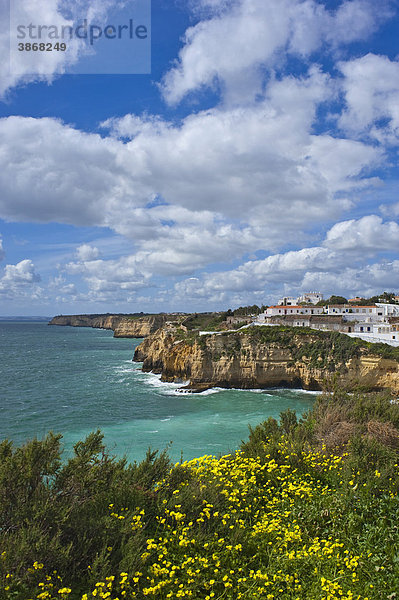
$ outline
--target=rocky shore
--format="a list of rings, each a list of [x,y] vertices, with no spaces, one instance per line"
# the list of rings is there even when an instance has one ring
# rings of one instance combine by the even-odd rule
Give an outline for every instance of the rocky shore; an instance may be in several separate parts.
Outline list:
[[[247,389],[276,387],[301,388],[308,390],[320,390],[333,381],[349,391],[359,387],[370,390],[389,390],[399,395],[399,354],[385,345],[368,344],[338,333],[279,327],[255,327],[244,330],[204,336],[185,332],[177,327],[164,327],[147,337],[136,349],[134,360],[143,362],[143,371],[162,374],[161,380],[167,382],[188,382],[188,390],[201,391],[210,387],[241,388]]]

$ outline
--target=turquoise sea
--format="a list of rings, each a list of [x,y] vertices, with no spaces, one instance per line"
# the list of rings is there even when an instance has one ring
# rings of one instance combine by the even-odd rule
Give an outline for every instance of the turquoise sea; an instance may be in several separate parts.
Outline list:
[[[314,394],[296,390],[229,390],[215,389],[199,394],[179,393],[178,385],[161,383],[158,375],[141,373],[141,364],[132,362],[134,350],[141,340],[115,339],[112,331],[84,328],[49,326],[44,323],[0,322],[0,345],[2,357],[0,367],[0,440],[7,438],[18,444],[36,436],[41,439],[49,430],[62,433],[66,457],[71,450],[72,445],[98,427],[104,432],[106,445],[116,456],[126,455],[130,461],[142,459],[148,447],[163,449],[171,442],[170,454],[174,460],[194,458],[206,454],[227,453],[237,448],[241,441],[248,438],[248,424],[254,426],[270,416],[277,417],[281,411],[290,408],[301,414],[310,408],[315,398]]]

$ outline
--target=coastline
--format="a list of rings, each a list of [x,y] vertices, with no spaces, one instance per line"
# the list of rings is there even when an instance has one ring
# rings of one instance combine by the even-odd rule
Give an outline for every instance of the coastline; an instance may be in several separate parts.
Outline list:
[[[194,332],[185,332],[179,327],[164,327],[146,338],[136,349],[133,360],[142,363],[142,370],[160,374],[162,381],[180,383],[189,381],[183,387],[188,391],[198,392],[217,387],[228,389],[253,389],[290,388],[317,391],[328,388],[335,384],[348,391],[359,389],[374,391],[392,390],[395,394],[399,394],[399,354],[396,348],[368,344],[336,332],[324,332],[292,327],[252,328],[230,332],[222,332],[218,335],[200,335]]]

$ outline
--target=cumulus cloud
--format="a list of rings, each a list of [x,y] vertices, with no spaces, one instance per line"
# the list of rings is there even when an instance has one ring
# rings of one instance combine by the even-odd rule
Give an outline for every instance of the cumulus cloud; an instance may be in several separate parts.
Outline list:
[[[88,244],[81,244],[77,249],[76,253],[78,260],[83,262],[87,261],[91,261],[97,259],[99,256],[99,252],[98,248],[91,246]]]
[[[136,260],[135,256],[126,256],[113,260],[90,260],[82,262],[71,262],[65,265],[65,272],[70,275],[81,275],[87,284],[89,289],[89,298],[96,300],[104,300],[116,297],[122,298],[127,293],[131,293],[143,288],[153,285],[149,282],[149,276],[141,272]]]
[[[345,253],[370,256],[382,251],[399,252],[399,224],[393,221],[384,223],[381,217],[374,215],[370,215],[357,220],[350,220],[336,224],[328,231],[325,242],[326,246],[337,251],[345,251]]]
[[[230,271],[206,274],[199,278],[189,278],[177,283],[175,287],[177,296],[191,298],[212,298],[216,301],[229,297],[231,293],[262,294],[266,291],[278,293],[283,289],[290,293],[297,292],[306,289],[319,289],[323,292],[337,289],[341,292],[352,292],[377,289],[379,285],[392,285],[392,278],[388,281],[387,274],[391,264],[399,271],[399,261],[390,262],[387,258],[374,264],[363,264],[366,260],[386,251],[397,252],[399,240],[399,225],[395,222],[384,223],[381,218],[371,215],[358,219],[335,224],[327,233],[323,245],[269,256],[262,260],[249,261]]]
[[[32,53],[12,51],[10,59],[10,46],[20,41],[16,37],[17,26],[29,24],[49,26],[56,26],[60,32],[63,27],[70,27],[86,19],[88,23],[95,22],[96,24],[104,22],[109,10],[118,6],[123,6],[122,0],[88,0],[84,3],[77,0],[71,0],[67,3],[56,0],[42,0],[34,2],[30,0],[19,0],[11,3],[6,0],[0,0],[0,48],[1,56],[8,58],[2,61],[0,72],[0,97],[7,93],[12,87],[37,81],[44,81],[51,82],[55,77],[64,74],[69,66],[76,64],[81,56],[93,51],[93,49],[88,50],[84,41],[76,38],[68,39],[66,52],[38,52]],[[12,34],[10,43],[10,30]],[[42,30],[44,36],[46,30]]]
[[[362,142],[311,133],[318,106],[335,95],[330,77],[313,67],[306,76],[284,78],[270,82],[265,100],[251,107],[227,109],[217,108],[191,115],[176,125],[151,116],[128,115],[120,120],[112,119],[103,124],[112,134],[109,138],[82,132],[53,119],[39,119],[12,117],[0,120],[0,215],[7,219],[109,227],[134,242],[141,269],[167,274],[187,274],[210,263],[236,259],[258,250],[275,250],[292,237],[297,243],[315,223],[336,219],[351,206],[351,193],[374,182],[364,174],[382,160],[382,151]],[[79,252],[82,260],[97,259],[98,255],[84,246]]]
[[[4,269],[4,274],[0,280],[0,295],[9,298],[16,298],[20,296],[36,299],[40,297],[43,291],[36,285],[41,281],[41,277],[36,271],[35,266],[30,259],[25,259],[14,265],[10,264],[6,265]]]
[[[6,219],[36,222],[58,222],[77,225],[103,225],[113,208],[126,209],[132,202],[133,192],[142,197],[146,197],[146,190],[140,190],[139,180],[133,186],[128,164],[123,164],[123,144],[112,139],[103,139],[98,135],[85,133],[63,124],[59,120],[48,118],[39,119],[20,117],[9,117],[0,120],[0,146],[2,150],[0,182],[1,193],[0,206],[1,216]]]
[[[2,279],[3,283],[8,283],[18,285],[22,285],[35,283],[40,281],[40,276],[36,273],[34,264],[30,259],[26,259],[21,261],[15,265],[6,265],[5,269],[5,273]]]
[[[399,61],[392,61],[387,57],[370,53],[365,56],[349,61],[340,63],[339,67],[344,77],[342,85],[345,99],[346,107],[339,119],[339,124],[342,129],[351,134],[367,134],[381,142],[398,143],[399,131]]]
[[[381,2],[377,11],[374,4],[368,0],[347,0],[340,3],[336,10],[330,12],[324,5],[312,0],[241,0],[229,3],[211,0],[200,2],[200,7],[210,10],[210,18],[203,20],[186,31],[183,48],[175,65],[164,77],[162,88],[165,99],[172,104],[179,102],[185,95],[206,86],[220,85],[226,99],[236,101],[250,100],[260,93],[265,80],[264,68],[269,70],[280,64],[284,53],[307,58],[324,43],[332,47],[367,38],[391,13],[387,3]]]
[[[105,227],[128,239],[124,257],[106,254],[100,244],[82,243],[68,260],[64,276],[52,288],[59,298],[81,299],[79,277],[87,284],[91,300],[114,299],[116,293],[130,298],[162,277],[187,278],[177,284],[176,293],[192,298],[244,299],[247,294],[261,302],[265,288],[278,290],[285,286],[318,287],[324,274],[326,282],[351,282],[346,257],[359,263],[359,272],[367,268],[360,262],[397,248],[398,225],[373,215],[344,222],[345,212],[356,206],[361,211],[363,199],[358,192],[380,183],[373,173],[385,162],[384,148],[398,134],[398,62],[373,55],[338,63],[342,78],[309,63],[315,50],[335,50],[350,42],[367,38],[388,14],[388,3],[376,4],[367,0],[343,0],[330,10],[317,0],[201,0],[192,3],[201,22],[188,30],[177,62],[164,78],[161,88],[167,101],[174,104],[191,93],[216,84],[223,93],[220,105],[194,113],[178,121],[167,120],[158,115],[126,115],[121,118],[110,117],[101,124],[103,134],[86,133],[55,119],[15,117],[0,119],[0,217],[9,220]],[[34,267],[26,264],[6,270],[2,282],[15,290],[37,286]],[[337,117],[342,133],[320,126],[320,118],[341,96],[345,98],[345,111]],[[88,3],[72,2],[62,15],[68,21],[76,8],[105,14],[114,0],[100,0]],[[302,60],[302,74],[286,75],[283,55]],[[320,225],[329,229],[324,240],[313,247],[308,239]],[[227,271],[198,275],[199,270],[222,263]],[[52,0],[44,0],[41,9],[51,15],[59,6]],[[370,275],[377,282],[377,273],[385,273],[385,262],[377,265]],[[247,260],[257,254],[272,253],[265,260]]]

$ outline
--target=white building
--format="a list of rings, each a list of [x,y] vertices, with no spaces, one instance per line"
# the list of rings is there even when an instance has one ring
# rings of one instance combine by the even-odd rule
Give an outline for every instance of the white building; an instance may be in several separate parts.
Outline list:
[[[279,306],[292,306],[297,305],[297,298],[291,297],[284,297],[280,299],[278,303]]]
[[[254,319],[254,324],[274,325],[281,324],[292,326],[306,326],[317,329],[340,331],[352,337],[358,337],[370,342],[382,342],[395,346],[399,346],[399,305],[382,303],[377,303],[373,305],[356,306],[350,305],[331,305],[323,307],[319,306],[281,305],[270,306],[266,311]],[[318,316],[323,320],[322,314],[326,321],[319,321]]]
[[[310,303],[316,305],[320,300],[321,302],[324,298],[323,294],[319,292],[307,292],[309,293],[305,293],[297,299],[297,303]]]
[[[269,306],[263,314],[258,316],[264,315],[264,318],[276,316],[295,315],[314,315],[323,313],[323,307],[309,306],[301,306],[297,305],[289,306],[277,305],[277,306]]]
[[[332,315],[340,315],[349,321],[385,321],[387,318],[392,317],[399,316],[399,306],[393,304],[377,303],[374,305],[356,306],[346,305],[330,305],[326,307],[327,314]]]
[[[316,292],[309,292],[297,297],[291,297],[289,296],[281,298],[278,302],[278,305],[285,306],[295,306],[301,303],[316,304],[321,300],[323,300],[323,294]]]

